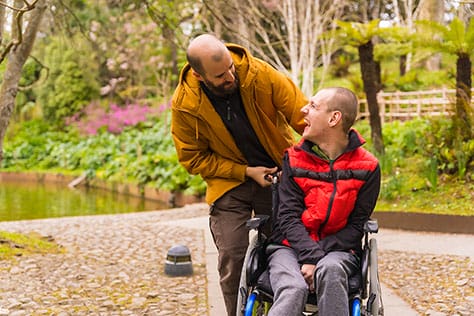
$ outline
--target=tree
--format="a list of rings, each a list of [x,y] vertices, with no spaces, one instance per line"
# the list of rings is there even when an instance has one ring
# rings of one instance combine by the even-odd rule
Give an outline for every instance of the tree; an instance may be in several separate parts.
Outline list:
[[[174,87],[178,81],[179,70],[178,63],[179,63],[178,54],[179,49],[185,47],[187,38],[184,33],[187,28],[194,28],[194,18],[197,5],[194,1],[184,0],[146,0],[144,3],[148,14],[163,37],[163,49],[161,53],[165,63],[170,64],[171,76],[171,81],[170,86]]]
[[[443,24],[444,18],[444,0],[423,0],[425,1],[420,1],[419,10],[416,10],[418,14],[416,18],[419,20],[427,20],[441,24]],[[441,65],[441,53],[431,55],[425,62],[427,70],[434,71],[439,70]]]
[[[42,109],[47,118],[55,118],[58,123],[65,123],[60,118],[66,114],[65,109],[76,112],[100,97],[102,106],[113,103],[120,105],[135,103],[157,105],[168,100],[174,87],[173,80],[177,80],[177,64],[183,60],[183,54],[175,48],[182,47],[181,40],[180,26],[176,24],[184,11],[194,11],[188,5],[190,0],[152,0],[148,1],[134,0],[78,0],[54,2],[45,16],[42,31],[45,36],[35,47],[35,55],[50,68],[50,75],[44,85],[35,90],[37,107]],[[160,14],[155,21],[151,19],[151,11]],[[96,91],[97,82],[100,87],[100,96]]]
[[[361,74],[370,115],[371,137],[374,145],[374,149],[379,153],[384,154],[384,147],[380,114],[377,98],[377,92],[381,89],[380,68],[378,63],[374,58],[374,45],[373,40],[381,31],[378,25],[380,21],[377,19],[365,24],[361,23],[337,21],[340,28],[338,32],[338,38],[344,43],[357,47],[359,55],[359,59]]]
[[[30,4],[26,1],[15,1],[13,6],[8,6],[4,3],[0,3],[0,7],[4,7],[12,11],[16,17],[12,19],[11,27],[10,41],[4,48],[2,45],[2,55],[5,59],[1,58],[0,62],[6,61],[6,67],[2,77],[2,81],[0,89],[0,163],[3,158],[3,143],[7,128],[14,108],[16,95],[17,95],[22,69],[32,50],[35,40],[42,18],[47,7],[47,0],[36,0]],[[6,18],[5,11],[0,11],[0,25],[2,25],[2,32],[0,35],[0,39],[4,38]],[[22,20],[25,14],[26,19]]]
[[[289,76],[296,85],[300,86],[304,94],[308,96],[312,95],[314,91],[314,69],[322,65],[327,71],[330,63],[330,58],[335,49],[335,37],[322,37],[322,33],[334,31],[337,27],[335,21],[341,17],[347,5],[347,1],[309,0],[298,1],[292,0],[268,0],[264,1],[248,0],[224,2],[215,0],[204,0],[206,7],[218,22],[218,28],[223,29],[228,36],[237,42],[249,47],[254,54],[268,62],[276,68]],[[226,21],[233,21],[246,26],[240,27]],[[223,10],[223,6],[232,7]]]
[[[408,1],[392,0],[393,11],[393,15],[391,17],[391,21],[397,26],[406,27],[409,32],[413,32],[414,28],[413,26],[415,18],[418,14],[420,7],[419,5],[420,1]],[[410,51],[402,51],[400,56],[399,65],[399,70],[400,76],[405,75],[411,68],[412,53],[410,48]],[[409,41],[408,45],[411,45],[411,37]],[[404,40],[400,37],[399,42],[401,42]]]
[[[435,52],[441,52],[451,54],[457,56],[456,65],[456,100],[455,104],[456,114],[455,118],[458,122],[459,131],[462,139],[466,141],[471,139],[474,135],[473,128],[473,108],[471,104],[472,74],[472,66],[471,55],[474,50],[474,19],[471,19],[467,27],[464,24],[460,19],[456,17],[447,26],[431,21],[418,21],[417,26],[418,26],[420,35],[418,39],[420,45],[431,48]]]
[[[64,124],[66,118],[78,113],[82,111],[91,101],[99,98],[98,68],[96,53],[89,41],[85,40],[82,36],[76,34],[71,36],[71,39],[74,43],[73,47],[63,39],[57,36],[50,36],[47,46],[40,49],[38,44],[36,51],[40,57],[50,69],[50,74],[47,80],[39,87],[35,90],[37,98],[36,103],[40,105],[42,110],[43,116],[53,126],[60,129]]]

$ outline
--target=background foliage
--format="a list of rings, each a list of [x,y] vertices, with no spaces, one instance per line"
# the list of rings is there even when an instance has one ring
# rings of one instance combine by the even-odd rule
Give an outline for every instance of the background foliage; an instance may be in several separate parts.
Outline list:
[[[184,191],[189,194],[203,195],[205,191],[205,185],[200,177],[189,175],[178,163],[169,130],[169,112],[164,111],[161,116],[148,119],[133,126],[128,126],[119,134],[113,134],[102,128],[97,134],[87,136],[71,130],[67,133],[51,130],[45,121],[38,120],[30,121],[18,126],[13,137],[6,143],[4,162],[1,169],[18,171],[31,170],[60,172],[78,175],[85,171],[89,177],[98,177],[112,181],[137,183],[171,191]],[[457,169],[451,164],[456,151],[447,148],[444,143],[455,141],[449,137],[450,119],[420,119],[403,122],[396,121],[384,124],[384,138],[386,142],[386,153],[379,157],[381,163],[383,176],[381,195],[377,209],[472,215],[473,210],[472,201],[474,197],[474,180],[471,173],[451,172]],[[372,144],[367,137],[370,133],[368,121],[360,121],[356,127],[368,141],[367,147],[370,151]],[[472,161],[474,154],[474,140],[464,144],[470,148],[462,153]]]
[[[456,70],[457,52],[432,43],[416,31],[414,20],[423,16],[422,1],[340,1],[337,6],[328,5],[332,2],[320,1],[321,6],[312,8],[313,18],[324,22],[325,30],[318,30],[318,35],[304,34],[304,25],[290,22],[286,11],[277,9],[277,3],[291,4],[296,2],[288,0],[255,2],[223,1],[157,0],[76,0],[67,2],[50,0],[33,50],[23,69],[14,111],[6,135],[1,170],[34,170],[63,172],[118,181],[127,181],[168,190],[203,195],[205,187],[200,177],[189,175],[178,163],[169,131],[169,101],[177,82],[180,67],[185,63],[185,48],[190,38],[201,32],[214,32],[224,39],[250,47],[255,55],[270,62],[299,81],[308,75],[292,73],[291,65],[302,65],[311,72],[314,88],[337,85],[351,88],[361,98],[365,98],[357,46],[337,36],[335,19],[324,20],[326,9],[348,26],[361,28],[355,34],[363,33],[364,27],[371,26],[371,38],[374,42],[374,60],[379,70],[377,88],[386,91],[409,91],[456,86]],[[383,187],[379,207],[386,209],[466,213],[473,215],[474,143],[472,139],[459,139],[460,131],[455,118],[448,117],[441,119],[422,119],[384,124],[382,131],[386,153],[378,155],[383,169]],[[456,28],[438,27],[437,22],[454,25],[471,20],[474,4],[438,0],[433,12],[442,10],[444,21],[435,20],[422,24],[432,30],[448,31],[448,40]],[[357,125],[368,141],[368,148],[375,152],[368,121]],[[465,38],[471,46],[474,23],[470,23],[463,36],[458,36],[461,44]],[[307,46],[315,48],[305,61],[301,48]],[[426,65],[434,57],[440,62],[432,69]],[[0,82],[5,70],[5,63],[0,63]],[[285,25],[294,25],[296,31],[293,35]],[[262,16],[249,16],[253,12],[262,12]],[[316,37],[318,41],[308,43],[307,39]],[[278,56],[279,60],[271,60],[271,56]],[[304,7],[304,1],[297,4]]]
[[[94,61],[95,51],[84,38],[79,35],[75,35],[73,46],[65,44],[63,39],[59,38],[50,38],[51,42],[46,43],[38,49],[38,53],[49,69],[49,76],[44,85],[42,85],[35,89],[37,96],[37,104],[42,110],[45,119],[59,127],[63,126],[65,117],[71,116],[84,108],[90,101],[98,98],[100,85],[98,81],[98,66]]]

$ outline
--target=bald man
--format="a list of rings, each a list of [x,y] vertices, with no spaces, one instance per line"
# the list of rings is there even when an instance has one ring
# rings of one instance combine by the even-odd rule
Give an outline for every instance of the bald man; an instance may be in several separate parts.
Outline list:
[[[248,231],[245,226],[246,220],[255,214],[271,214],[271,185],[264,177],[280,169],[284,150],[294,143],[294,131],[302,133],[304,125],[301,109],[308,101],[290,79],[261,60],[253,57],[246,48],[233,44],[225,44],[212,34],[203,34],[192,40],[186,52],[188,62],[182,69],[177,87],[172,100],[172,120],[171,131],[179,161],[189,173],[201,175],[207,185],[206,201],[209,205],[210,227],[218,252],[218,266],[221,287],[228,315],[235,316],[240,273],[248,243]]]
[[[361,146],[366,142],[352,126],[357,116],[358,102],[354,93],[346,88],[330,87],[319,91],[302,110],[305,117],[306,126],[300,142],[286,151],[283,160],[283,167],[279,187],[279,207],[276,213],[275,228],[271,237],[271,241],[282,246],[269,255],[268,262],[269,279],[275,297],[268,316],[281,316],[302,315],[308,292],[316,292],[318,316],[336,316],[349,315],[349,278],[360,270],[361,242],[364,224],[374,210],[380,189],[381,174],[378,159]]]

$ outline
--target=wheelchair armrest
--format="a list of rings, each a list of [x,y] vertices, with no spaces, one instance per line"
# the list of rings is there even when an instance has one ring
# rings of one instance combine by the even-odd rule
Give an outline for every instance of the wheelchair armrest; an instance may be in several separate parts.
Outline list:
[[[256,216],[248,220],[247,219],[246,226],[247,228],[252,229],[259,229],[264,226],[269,219],[271,217],[268,215],[256,215]]]
[[[378,223],[376,219],[369,219],[364,225],[364,232],[367,233],[377,233],[378,231]]]

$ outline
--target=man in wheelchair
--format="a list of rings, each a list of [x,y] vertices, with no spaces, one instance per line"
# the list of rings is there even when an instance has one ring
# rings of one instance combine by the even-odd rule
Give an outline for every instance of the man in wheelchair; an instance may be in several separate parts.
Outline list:
[[[358,111],[358,101],[353,92],[346,88],[325,88],[318,92],[302,110],[306,126],[300,142],[285,152],[278,193],[279,203],[273,218],[274,227],[267,253],[268,274],[273,294],[273,302],[268,314],[279,316],[302,315],[309,292],[316,295],[319,316],[333,315],[338,316],[350,314],[349,299],[349,283],[352,277],[360,274],[361,242],[364,232],[364,225],[368,220],[374,209],[380,189],[380,169],[377,159],[370,153],[361,147],[365,142],[358,132],[352,128]]]

